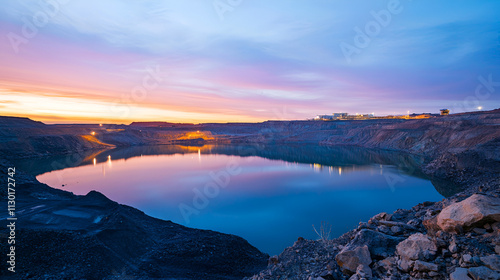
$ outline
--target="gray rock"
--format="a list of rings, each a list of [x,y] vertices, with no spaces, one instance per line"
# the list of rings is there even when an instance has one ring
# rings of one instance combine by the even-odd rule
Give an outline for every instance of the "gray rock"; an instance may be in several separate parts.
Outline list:
[[[395,226],[391,227],[391,229],[392,233],[397,234],[399,234],[403,232],[403,229],[399,226]]]
[[[385,234],[388,234],[390,231],[389,227],[388,227],[384,225],[381,225],[377,227],[377,229],[380,233],[381,232]]]
[[[384,225],[389,227],[393,227],[397,226],[402,228],[403,229],[413,231],[417,231],[417,228],[411,225],[406,224],[406,223],[391,221],[382,221],[384,220],[380,221],[379,222],[380,225]]]
[[[472,277],[475,280],[499,280],[500,278],[500,273],[492,270],[484,266],[479,266],[481,267],[475,267],[469,268],[469,273]]]
[[[496,245],[495,247],[495,251],[497,255],[498,253],[500,256],[500,245]]]
[[[360,276],[357,274],[352,275],[349,279],[350,280],[361,280]]]
[[[412,268],[413,267],[414,261],[409,260],[405,258],[402,258],[398,263],[398,267],[401,271],[405,272],[409,272]]]
[[[357,233],[355,237],[346,247],[347,249],[352,248],[360,247],[364,245],[368,246],[371,256],[375,258],[378,257],[383,258],[393,256],[395,252],[396,245],[404,239],[401,237],[395,237],[378,232],[373,230],[363,229]]]
[[[323,272],[322,272],[320,276],[322,279],[329,280],[335,280],[334,276],[332,275],[332,271],[328,270],[327,270]]]
[[[491,224],[491,229],[495,230],[499,230],[500,228],[500,222],[494,222],[496,223]]]
[[[480,257],[481,262],[484,263],[485,266],[491,269],[496,271],[500,271],[500,255],[489,255],[491,256]]]
[[[388,270],[395,264],[396,260],[396,258],[394,257],[389,257],[387,258],[382,260],[378,262],[378,266],[382,267],[386,270]]]
[[[477,194],[475,194],[460,202],[455,203],[443,209],[437,217],[437,225],[443,230],[449,232],[460,232],[462,228],[466,229],[477,225],[481,226],[488,221],[500,221],[500,198]]]
[[[454,272],[450,274],[450,280],[471,280],[473,279],[468,276],[468,269],[464,268],[456,268]]]
[[[369,279],[373,277],[372,271],[368,265],[366,265],[362,264],[358,266],[356,270],[356,274],[361,278],[367,278]]]
[[[471,263],[472,261],[472,256],[469,254],[465,254],[462,256],[462,260],[467,263]]]
[[[487,232],[485,228],[474,228],[473,231],[478,234],[485,234]]]
[[[399,243],[396,247],[397,253],[403,258],[411,260],[427,259],[436,254],[437,250],[436,244],[427,236],[421,233],[417,233],[412,235],[405,240]]]
[[[415,262],[413,268],[414,271],[425,272],[433,271],[437,272],[439,269],[438,265],[433,263],[426,262],[418,260],[416,261]]]
[[[339,266],[341,267],[344,274],[351,275],[355,273],[359,265],[369,265],[372,261],[368,247],[368,246],[364,245],[364,246],[352,249],[347,245],[335,258]]]
[[[453,240],[450,244],[448,248],[451,253],[457,253],[458,251],[458,247],[455,241]]]

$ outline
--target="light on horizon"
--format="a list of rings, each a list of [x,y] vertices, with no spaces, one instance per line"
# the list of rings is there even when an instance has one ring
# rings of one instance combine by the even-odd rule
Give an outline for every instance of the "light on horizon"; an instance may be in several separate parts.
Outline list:
[[[90,134],[93,136],[97,135],[96,134],[96,132],[92,131]]]
[[[481,109],[484,107],[480,106],[476,108],[479,110],[483,110]]]

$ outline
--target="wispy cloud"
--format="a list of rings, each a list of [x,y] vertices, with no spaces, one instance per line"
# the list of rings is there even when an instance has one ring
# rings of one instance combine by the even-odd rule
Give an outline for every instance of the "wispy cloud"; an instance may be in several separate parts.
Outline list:
[[[354,1],[346,2],[319,0],[312,2],[266,1],[246,1],[221,21],[210,1],[90,1],[65,1],[57,7],[57,12],[42,27],[38,27],[36,36],[19,46],[20,51],[15,54],[9,40],[0,40],[0,87],[24,94],[22,98],[12,99],[23,112],[42,99],[51,100],[65,108],[46,107],[37,116],[48,115],[89,120],[98,118],[121,119],[103,108],[132,95],[131,91],[142,82],[146,69],[158,66],[161,70],[162,83],[149,92],[144,100],[128,100],[137,113],[127,118],[164,118],[219,121],[236,120],[263,120],[276,118],[275,110],[286,107],[291,118],[302,119],[333,111],[375,111],[380,113],[407,112],[410,103],[413,111],[430,111],[462,101],[474,93],[478,76],[500,73],[499,19],[495,12],[500,9],[498,1],[469,2],[465,1],[400,1],[403,9],[351,62],[347,62],[339,46],[340,42],[352,42],[355,35],[354,27],[364,28],[367,23],[374,20],[371,12],[385,9],[388,1]],[[54,9],[43,2],[23,1],[6,1],[0,9],[0,25],[3,38],[10,32],[22,35],[23,27],[38,13],[47,13]],[[499,94],[490,96],[483,108],[492,110],[500,99]],[[85,104],[88,112],[68,113],[67,106],[77,106],[78,102]],[[1,114],[11,113],[5,106],[0,109]]]

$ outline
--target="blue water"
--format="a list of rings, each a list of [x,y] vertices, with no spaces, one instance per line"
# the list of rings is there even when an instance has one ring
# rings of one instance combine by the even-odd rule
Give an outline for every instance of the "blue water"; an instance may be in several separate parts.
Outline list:
[[[106,151],[100,154],[83,156],[78,160],[71,160],[67,168],[38,175],[39,180],[51,186],[71,191],[77,194],[85,194],[91,190],[98,190],[113,200],[135,207],[152,216],[196,228],[207,229],[241,236],[262,251],[272,255],[278,254],[300,237],[308,239],[319,239],[313,228],[313,224],[318,230],[322,222],[332,225],[331,238],[336,237],[356,227],[360,221],[366,221],[372,216],[382,211],[391,212],[399,208],[409,208],[423,201],[437,201],[444,198],[417,168],[423,159],[401,154],[352,148],[308,146],[205,146],[201,147],[159,146]]]

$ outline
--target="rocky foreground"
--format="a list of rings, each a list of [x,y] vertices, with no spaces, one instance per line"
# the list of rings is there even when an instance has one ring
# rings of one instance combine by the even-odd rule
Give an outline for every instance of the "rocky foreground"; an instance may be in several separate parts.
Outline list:
[[[466,198],[468,194],[462,194],[436,203],[425,202],[416,206],[409,210],[398,210],[391,214],[381,213],[374,216],[366,223],[360,223],[359,227],[334,240],[311,241],[300,238],[294,244],[279,255],[270,258],[267,269],[252,277],[245,279],[302,279],[321,280],[346,279],[352,280],[371,279],[382,279],[386,280],[413,279],[489,280],[500,279],[500,190],[488,193],[478,193]]]

